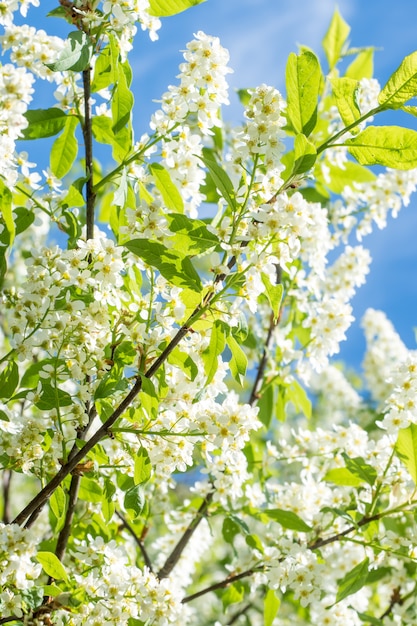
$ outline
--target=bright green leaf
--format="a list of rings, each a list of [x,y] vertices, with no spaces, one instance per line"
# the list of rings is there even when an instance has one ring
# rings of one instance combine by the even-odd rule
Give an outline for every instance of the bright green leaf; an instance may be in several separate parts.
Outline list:
[[[23,131],[21,139],[29,140],[53,136],[61,132],[65,125],[68,116],[61,109],[55,108],[43,109],[29,110],[24,114],[28,122],[28,126]]]
[[[275,618],[278,612],[280,605],[280,601],[273,589],[268,589],[265,595],[264,604],[264,626],[272,626]]]
[[[341,453],[345,461],[346,467],[350,472],[372,486],[375,482],[377,478],[377,473],[374,467],[366,463],[362,457],[351,458],[345,453]]]
[[[59,520],[64,516],[66,508],[66,497],[65,492],[61,486],[58,486],[54,492],[49,500],[50,507],[55,516]]]
[[[15,225],[13,217],[12,206],[12,196],[11,192],[8,188],[0,177],[0,210],[8,232],[9,234],[9,244],[12,244],[15,236]]]
[[[91,479],[86,476],[82,476],[81,483],[80,481],[79,498],[82,500],[93,503],[100,503],[103,498],[103,491],[97,480]]]
[[[309,532],[313,529],[307,524],[297,515],[294,512],[280,509],[265,509],[263,512],[271,519],[275,521],[280,524],[284,528],[300,532]]]
[[[19,382],[19,375],[18,368],[17,364],[13,361],[9,361],[6,366],[0,374],[0,398],[9,400],[12,396]]]
[[[212,156],[205,156],[200,158],[204,163],[209,171],[212,178],[219,192],[233,210],[237,209],[236,199],[232,181],[227,174],[217,163]]]
[[[78,30],[68,34],[66,42],[66,45],[60,54],[58,60],[51,64],[46,64],[48,68],[54,71],[70,71],[81,72],[87,68],[90,64],[94,49],[92,41],[84,32]]]
[[[42,378],[42,389],[40,397],[36,402],[36,406],[41,410],[51,410],[60,407],[70,406],[73,402],[71,396],[68,392],[53,386]]]
[[[149,5],[149,14],[158,17],[164,17],[174,15],[199,4],[206,0],[150,0]]]
[[[231,351],[232,357],[229,364],[232,375],[239,384],[243,385],[243,377],[245,376],[248,362],[247,358],[244,352],[236,340],[231,334],[226,339],[227,344]]]
[[[333,93],[339,113],[345,126],[349,126],[357,121],[361,117],[361,113],[356,101],[356,93],[359,85],[359,81],[346,77],[341,78],[334,78],[330,80]]]
[[[409,170],[417,167],[417,132],[413,130],[396,126],[369,126],[356,136],[350,139],[344,140],[344,145],[348,146],[349,151],[358,162],[363,165],[382,165],[396,169],[403,170]]]
[[[134,477],[135,485],[142,484],[148,481],[150,477],[152,472],[152,468],[150,459],[147,451],[142,445],[138,451],[135,457],[134,466]]]
[[[145,505],[145,497],[143,487],[140,485],[135,485],[126,492],[124,499],[124,505],[125,509],[132,511],[135,517],[140,515],[144,509]]]
[[[320,66],[317,57],[311,51],[306,51],[299,55],[292,53],[289,56],[286,69],[287,111],[287,118],[297,133],[303,133],[307,136],[313,131],[316,125],[317,117],[317,107],[322,77]]]
[[[310,420],[312,412],[312,407],[311,402],[305,390],[295,379],[287,388],[287,401],[291,401],[294,406],[296,410],[302,412]]]
[[[394,72],[380,92],[378,99],[379,104],[385,108],[398,109],[409,100],[417,95],[417,50],[410,55],[405,57],[395,72]]]
[[[183,214],[171,213],[166,216],[168,223],[169,230],[174,234],[173,241],[175,250],[181,250],[182,255],[198,255],[219,245],[219,240],[217,236],[208,230],[207,226],[203,221],[196,219],[192,219]]]
[[[408,427],[399,430],[398,436],[395,448],[396,454],[406,467],[415,484],[417,485],[417,425],[411,423]]]
[[[257,405],[259,410],[258,417],[262,424],[268,429],[272,419],[274,412],[275,399],[274,394],[274,389],[272,385],[269,385],[261,394],[258,400]]]
[[[367,557],[349,572],[339,581],[336,599],[336,603],[357,592],[366,584],[369,571],[369,558]]]
[[[344,21],[339,12],[338,9],[335,9],[329,28],[323,39],[323,46],[330,69],[334,68],[340,58],[350,32],[350,26]]]
[[[187,287],[192,290],[198,292],[202,291],[202,285],[199,276],[188,257],[184,257],[178,252],[172,249],[168,249],[161,243],[144,239],[136,239],[122,244],[149,265],[157,270],[172,284],[179,287]]]
[[[218,357],[224,350],[226,341],[224,324],[221,322],[216,320],[213,325],[211,331],[209,345],[202,353],[202,357],[204,365],[205,373],[207,377],[206,386],[211,383],[216,373],[218,366]]]
[[[124,68],[120,65],[115,88],[113,91],[111,103],[112,119],[112,129],[115,136],[125,127],[129,124],[134,101],[132,92],[129,88]]]
[[[66,122],[62,133],[53,143],[50,155],[50,167],[53,174],[58,178],[63,178],[70,170],[77,156],[78,150],[78,143],[75,135],[75,131],[79,121],[77,117],[73,116],[67,116]]]
[[[358,53],[357,56],[348,67],[345,74],[347,78],[351,78],[356,80],[360,80],[363,78],[373,78],[373,56],[374,52],[373,48],[368,48]]]
[[[223,522],[222,529],[222,534],[225,541],[229,544],[233,544],[234,537],[242,531],[238,523],[230,517],[226,517]]]
[[[179,191],[173,182],[169,173],[163,166],[158,163],[152,163],[149,167],[154,179],[155,185],[161,194],[166,207],[169,209],[181,214],[184,213],[184,203]]]
[[[95,140],[100,143],[112,146],[113,158],[120,163],[124,160],[131,147],[131,139],[129,130],[126,128],[122,128],[116,136],[112,127],[112,120],[106,116],[95,116],[92,121],[92,129]]]
[[[331,469],[325,474],[324,479],[325,481],[334,483],[335,485],[358,487],[365,481],[357,475],[353,474],[345,467],[335,468]]]
[[[354,188],[356,183],[367,182],[371,182],[375,180],[376,176],[370,169],[359,164],[353,161],[345,161],[343,164],[343,169],[337,165],[327,162],[329,179],[326,183],[326,186],[333,192],[339,194],[348,186]]]
[[[66,571],[64,567],[55,554],[45,551],[41,551],[36,554],[37,561],[41,564],[43,569],[47,575],[56,580],[68,580],[68,576]]]
[[[299,134],[295,137],[294,146],[294,163],[291,175],[296,176],[305,173],[313,167],[317,158],[317,154],[315,146],[308,140],[304,134]]]

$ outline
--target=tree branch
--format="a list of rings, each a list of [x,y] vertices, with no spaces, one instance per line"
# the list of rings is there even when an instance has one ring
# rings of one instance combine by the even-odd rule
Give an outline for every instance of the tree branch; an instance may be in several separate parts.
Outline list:
[[[224,588],[237,581],[250,576],[260,571],[263,571],[264,567],[260,566],[245,571],[235,575],[230,575],[225,579],[217,583],[215,583],[195,593],[190,595],[183,598],[181,602],[183,603],[187,603],[212,591]]]
[[[93,168],[92,126],[91,111],[91,68],[89,67],[82,72],[84,93],[84,121],[82,128],[85,150],[86,191],[86,238],[90,239],[94,237],[94,219],[95,199],[96,195],[94,191]]]
[[[143,557],[145,564],[151,572],[153,572],[153,568],[148,554],[142,540],[138,537],[131,525],[130,525],[122,514],[118,511],[115,511],[116,514],[122,522],[123,526],[130,534],[139,548]]]
[[[3,471],[2,481],[3,503],[3,509],[2,520],[4,524],[8,524],[10,521],[10,488],[12,473],[11,471],[7,469]]]
[[[205,515],[207,511],[208,507],[212,500],[214,492],[211,492],[207,494],[197,512],[196,515],[187,528],[169,556],[166,559],[165,563],[159,571],[157,576],[160,580],[167,577],[175,567],[190,539]]]

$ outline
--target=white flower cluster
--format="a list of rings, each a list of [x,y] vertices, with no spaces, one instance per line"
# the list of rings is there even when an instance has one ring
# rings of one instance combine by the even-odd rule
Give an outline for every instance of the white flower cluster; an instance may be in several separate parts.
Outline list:
[[[162,96],[162,107],[152,116],[151,128],[164,138],[162,145],[162,157],[186,204],[186,208],[190,215],[196,217],[196,210],[203,198],[199,191],[205,176],[200,158],[203,146],[201,135],[211,135],[213,126],[221,126],[219,107],[223,104],[228,104],[228,85],[225,77],[231,70],[227,65],[229,58],[228,51],[221,46],[218,38],[209,36],[199,31],[188,45],[184,55],[185,62],[180,65],[179,85],[169,87],[167,92]],[[187,126],[183,125],[187,119]]]
[[[264,164],[268,172],[277,168],[282,169],[281,160],[285,147],[283,141],[285,133],[282,129],[286,122],[284,115],[285,103],[279,91],[273,87],[263,84],[258,87],[249,91],[251,98],[245,110],[245,116],[248,120],[245,126],[236,132],[234,148],[236,154],[232,160],[244,162],[249,158],[253,158],[262,155]]]
[[[352,187],[346,186],[342,193],[343,203],[335,203],[331,209],[332,221],[341,236],[341,233],[345,239],[355,228],[356,236],[360,240],[366,235],[372,232],[372,226],[374,222],[381,229],[386,227],[389,211],[395,219],[402,206],[408,206],[411,194],[417,189],[417,170],[400,171],[387,168],[385,172],[379,174],[373,181],[357,183]]]
[[[0,614],[4,616],[10,614],[18,617],[22,616],[22,608],[26,606],[24,599],[20,593],[29,590],[41,573],[42,568],[39,563],[35,563],[32,559],[36,555],[39,539],[32,530],[23,529],[17,525],[0,523],[0,585],[2,589],[0,596]]]
[[[14,18],[14,13],[18,10],[20,10],[21,15],[25,17],[27,16],[27,12],[30,5],[37,7],[40,5],[40,0],[3,0],[0,5],[0,24],[6,26],[12,23]]]
[[[0,42],[3,52],[10,50],[10,60],[18,66],[26,68],[37,77],[53,82],[60,81],[62,76],[61,72],[54,72],[47,67],[47,64],[51,64],[55,62],[65,45],[65,41],[59,37],[49,35],[43,30],[38,30],[28,25],[17,25],[11,24],[5,28],[4,34],[0,36]]]
[[[393,387],[390,381],[393,371],[406,359],[408,352],[406,347],[391,323],[383,312],[372,309],[368,309],[362,319],[362,325],[364,329],[367,347],[363,365],[367,387],[372,397],[381,407],[391,392]]]
[[[136,23],[140,23],[142,30],[147,30],[152,41],[158,39],[157,31],[161,28],[161,20],[149,14],[149,0],[130,0],[123,2],[119,2],[115,0],[105,0],[102,4],[103,21],[108,25],[109,29],[118,37],[121,50],[124,57],[132,48],[132,40],[136,33]],[[98,20],[97,13],[94,19]],[[87,21],[89,16],[87,15]]]
[[[417,424],[417,352],[412,353],[410,352],[407,358],[398,366],[390,379],[390,383],[392,387],[392,391],[386,402],[386,413],[380,424],[382,428],[386,429],[389,434],[396,435],[399,429],[406,428],[411,424]]]
[[[17,178],[15,152],[15,142],[22,134],[22,130],[27,127],[28,123],[24,115],[32,98],[34,78],[32,74],[28,72],[23,68],[16,68],[13,64],[8,63],[0,67],[0,174],[7,182],[8,186],[13,186]]]

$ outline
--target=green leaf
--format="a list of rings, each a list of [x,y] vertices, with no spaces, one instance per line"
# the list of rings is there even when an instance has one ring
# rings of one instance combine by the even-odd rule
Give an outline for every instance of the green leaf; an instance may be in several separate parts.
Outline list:
[[[25,231],[33,223],[35,218],[35,214],[33,210],[26,209],[25,207],[16,207],[13,211],[15,218],[15,236]]]
[[[406,467],[415,484],[417,485],[417,425],[412,423],[409,427],[399,430],[398,436],[395,448],[396,453],[398,457]]]
[[[111,128],[116,136],[130,121],[134,101],[133,94],[129,88],[126,76],[125,69],[120,64],[115,88],[113,91],[111,103],[112,119],[113,123]]]
[[[79,498],[82,500],[93,503],[98,503],[102,502],[103,496],[103,491],[97,480],[91,479],[83,475],[80,483]]]
[[[206,225],[203,221],[196,219],[192,219],[182,214],[176,213],[171,213],[166,216],[168,223],[169,230],[174,234],[173,241],[175,250],[181,250],[182,255],[196,255],[207,251],[219,245],[219,240],[216,235],[209,231]]]
[[[112,120],[106,116],[95,116],[92,121],[92,129],[94,137],[97,142],[112,146],[112,155],[115,160],[120,163],[124,160],[131,147],[131,134],[128,128],[122,128],[116,136],[112,127]]]
[[[298,133],[303,133],[307,136],[314,130],[317,120],[317,108],[318,100],[322,78],[322,75],[319,62],[315,54],[309,51],[306,51],[299,55],[292,53],[289,56],[286,68],[287,112],[287,117],[294,130]]]
[[[134,466],[134,481],[136,485],[142,484],[148,481],[151,476],[152,470],[151,462],[147,451],[142,445],[138,451],[135,457]]]
[[[116,40],[114,36],[110,34],[106,34],[109,38],[110,42],[97,56],[94,68],[94,75],[91,87],[92,92],[96,92],[106,88],[115,83],[118,69],[119,53]]]
[[[230,585],[222,595],[222,602],[224,609],[232,604],[238,603],[242,601],[244,597],[244,588],[242,584],[238,581],[237,583]]]
[[[334,468],[329,470],[325,475],[323,479],[328,482],[331,482],[337,485],[357,487],[363,484],[364,480],[357,475],[351,473],[345,466],[341,468]]]
[[[308,140],[304,134],[299,134],[295,137],[294,146],[294,163],[292,172],[292,176],[299,175],[308,171],[314,166],[317,158],[317,152],[315,146]]]
[[[339,581],[337,594],[336,597],[336,603],[357,592],[366,584],[369,570],[369,558],[367,557],[349,572]]]
[[[53,136],[61,132],[65,125],[68,116],[61,110],[57,108],[52,108],[48,109],[44,109],[28,110],[24,115],[28,122],[28,126],[23,131],[23,133],[20,139],[29,140]]]
[[[0,398],[9,400],[12,397],[15,390],[18,385],[19,381],[19,373],[17,364],[13,361],[9,361],[6,366],[0,374]]]
[[[160,192],[164,201],[166,207],[169,209],[182,214],[184,213],[184,203],[179,191],[172,181],[169,173],[163,166],[158,163],[152,163],[149,167],[154,179],[155,185]]]
[[[7,230],[9,234],[9,242],[10,246],[13,243],[15,235],[15,225],[13,217],[12,206],[12,194],[8,187],[4,183],[0,177],[0,206],[1,214],[5,223]]]
[[[174,15],[199,4],[206,1],[204,0],[150,0],[149,5],[149,11],[150,15],[157,17],[164,17]]]
[[[140,485],[135,485],[126,492],[124,499],[124,506],[126,510],[132,511],[135,517],[140,515],[144,509],[145,505],[145,497],[143,487]]]
[[[42,380],[42,391],[39,400],[34,404],[41,410],[51,410],[60,407],[70,406],[73,402],[70,394],[64,390],[54,387],[43,379]]]
[[[259,409],[258,417],[262,424],[268,429],[274,414],[274,407],[275,403],[274,390],[272,385],[269,385],[261,394],[260,398],[258,400],[257,405]]]
[[[417,50],[410,55],[405,57],[397,69],[388,80],[378,96],[378,102],[382,107],[392,109],[398,109],[409,100],[417,95]]]
[[[313,529],[307,524],[297,515],[294,512],[280,509],[265,509],[263,512],[271,519],[278,523],[284,528],[296,531],[303,532],[309,532]]]
[[[175,250],[166,248],[163,244],[145,239],[136,239],[122,244],[149,265],[157,270],[172,284],[179,287],[187,287],[192,290],[198,292],[202,291],[202,285],[199,276],[188,257],[184,257]]]
[[[209,344],[207,348],[201,354],[203,360],[205,373],[207,377],[206,382],[206,386],[210,384],[216,374],[218,367],[218,356],[224,351],[226,340],[226,336],[224,324],[217,319],[212,326]]]
[[[310,420],[312,413],[312,407],[311,402],[305,390],[295,379],[287,388],[286,399],[292,402],[296,410],[302,413]]]
[[[350,32],[350,26],[344,21],[339,12],[338,9],[335,9],[329,28],[323,39],[323,47],[329,66],[330,70],[334,68],[340,58]]]
[[[373,56],[374,52],[373,48],[367,48],[359,53],[357,56],[348,67],[345,73],[346,77],[358,80],[360,80],[363,78],[373,78]]]
[[[58,486],[54,492],[49,500],[50,507],[55,516],[58,520],[62,518],[65,514],[66,506],[66,496],[64,491],[62,487]]]
[[[273,589],[268,589],[265,595],[264,604],[264,626],[272,626],[275,618],[278,612],[280,605],[280,601]]]
[[[86,69],[89,65],[93,54],[94,48],[92,41],[84,32],[78,30],[68,34],[65,48],[62,51],[57,61],[51,64],[46,64],[47,67],[53,71],[69,71],[81,72]]]
[[[345,161],[342,168],[327,161],[326,165],[329,169],[329,182],[326,181],[326,186],[333,192],[339,194],[348,186],[354,188],[356,183],[367,182],[371,182],[375,180],[376,176],[370,169],[352,161]]]
[[[68,577],[67,573],[64,567],[55,554],[51,552],[45,551],[41,551],[36,554],[37,561],[41,564],[43,569],[47,575],[56,580],[63,580],[67,581]]]
[[[53,174],[58,178],[63,178],[70,170],[78,154],[78,143],[75,135],[75,131],[79,121],[77,117],[73,116],[67,116],[64,128],[62,133],[53,143],[50,155],[50,167]]]
[[[345,461],[346,467],[350,472],[372,486],[375,482],[377,478],[377,473],[374,467],[366,463],[362,457],[351,458],[345,453],[341,453]]]
[[[178,367],[182,370],[191,381],[195,380],[198,373],[198,368],[196,364],[193,360],[188,353],[180,351],[177,346],[170,354],[168,358],[169,363]]]
[[[241,532],[241,528],[237,522],[230,517],[226,517],[223,522],[222,529],[222,534],[225,541],[229,544],[233,544],[234,537]]]
[[[227,203],[234,211],[237,210],[236,197],[232,182],[228,175],[217,163],[212,156],[204,156],[200,158],[206,166],[218,190]]]
[[[337,107],[340,115],[345,126],[349,126],[355,122],[361,117],[361,113],[356,101],[356,93],[359,85],[358,81],[351,78],[344,77],[342,78],[334,78],[330,80]]]
[[[356,160],[362,165],[382,165],[396,169],[403,170],[408,170],[417,167],[417,131],[396,126],[370,126],[355,137],[344,140],[344,145],[348,146],[349,151]]]
[[[236,340],[231,334],[226,339],[227,344],[231,351],[232,357],[229,363],[230,369],[233,376],[237,382],[241,385],[243,385],[243,379],[246,373],[248,362],[247,358],[244,352]]]

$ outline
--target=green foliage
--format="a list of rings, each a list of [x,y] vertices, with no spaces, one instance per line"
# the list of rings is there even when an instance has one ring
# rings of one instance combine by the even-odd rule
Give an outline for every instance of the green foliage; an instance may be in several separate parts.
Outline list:
[[[292,127],[296,133],[302,133],[308,137],[315,128],[317,120],[317,111],[318,99],[323,79],[318,59],[312,52],[306,51],[299,55],[291,53],[288,59],[286,71],[287,107],[287,116]]]

